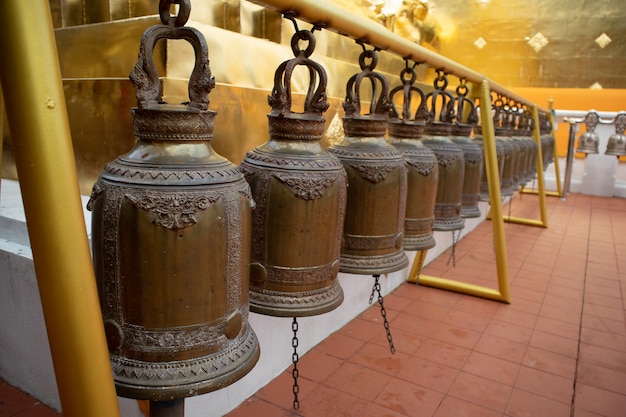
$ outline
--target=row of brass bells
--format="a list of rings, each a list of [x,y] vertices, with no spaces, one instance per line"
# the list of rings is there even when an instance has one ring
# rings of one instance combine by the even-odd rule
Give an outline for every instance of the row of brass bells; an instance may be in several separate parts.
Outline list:
[[[468,90],[464,83],[456,88],[457,95],[456,102],[456,123],[453,124],[451,134],[451,140],[460,147],[463,152],[464,158],[464,171],[462,193],[461,217],[466,218],[475,218],[481,215],[478,205],[480,197],[480,184],[484,164],[483,159],[483,150],[470,138],[472,130],[478,119],[474,102],[466,97]]]
[[[308,316],[324,313],[338,307],[343,300],[343,293],[337,278],[340,266],[340,252],[347,197],[347,176],[340,160],[322,148],[320,143],[326,122],[322,114],[329,106],[326,100],[327,76],[322,66],[309,58],[315,47],[315,39],[312,32],[303,30],[293,34],[291,45],[295,58],[284,62],[277,68],[273,91],[268,100],[272,109],[269,115],[269,140],[248,153],[240,165],[251,187],[256,206],[253,214],[250,277],[250,296],[251,310],[262,314],[293,317]],[[292,112],[291,81],[293,73],[297,66],[305,67],[311,75],[303,113]],[[308,47],[302,51],[298,45],[300,41],[308,42]]]
[[[378,275],[400,270],[408,266],[408,259],[403,248],[403,237],[407,192],[407,175],[403,153],[385,140],[388,120],[389,102],[389,90],[386,78],[375,70],[378,58],[376,52],[363,50],[359,58],[360,72],[352,76],[347,83],[347,93],[343,106],[346,114],[343,120],[344,136],[327,150],[340,159],[348,176],[348,192],[340,262],[340,272],[369,275]],[[372,97],[368,114],[361,114],[360,90],[363,80],[370,80],[372,87]]]
[[[626,125],[626,113],[619,113],[615,119],[615,126],[616,132],[609,137],[605,154],[608,155],[613,155],[618,157],[622,156],[626,156],[626,137],[624,133]]]
[[[579,138],[576,152],[587,154],[597,154],[599,151],[599,144],[600,140],[599,136],[595,131],[600,119],[599,115],[596,111],[591,111],[586,116],[584,120],[586,127],[586,132],[582,133]]]
[[[434,152],[437,158],[439,167],[439,174],[435,207],[435,218],[433,230],[438,231],[456,231],[464,228],[464,220],[461,216],[464,172],[465,168],[465,162],[463,150],[450,139],[454,118],[454,107],[455,99],[446,89],[448,82],[445,76],[440,72],[434,82],[435,89],[426,95],[425,99],[428,106],[429,116],[422,142]]]
[[[150,27],[144,33],[137,63],[130,77],[137,91],[138,107],[132,110],[137,143],[131,151],[108,163],[94,186],[88,206],[92,211],[93,259],[109,351],[117,391],[121,396],[158,401],[168,401],[219,389],[241,378],[252,369],[259,357],[258,341],[248,322],[248,276],[251,210],[253,202],[248,184],[237,167],[214,152],[210,144],[216,113],[208,109],[208,94],[215,84],[208,65],[208,49],[203,36],[194,28],[184,27],[191,7],[188,0],[179,2],[179,17],[169,17],[170,2],[162,0],[159,8],[163,24]],[[184,39],[191,43],[196,54],[195,66],[189,82],[189,104],[173,105],[162,102],[160,81],[152,56],[155,43],[163,39]]]
[[[496,156],[498,171],[498,183],[501,185],[504,168],[504,162],[505,158],[504,151],[504,147],[501,141],[495,140]],[[486,160],[483,160],[483,166],[480,184],[480,201],[490,201],[488,181],[487,178],[487,173]],[[474,128],[473,142],[477,144],[484,156],[484,139],[482,133],[482,126],[477,124]]]
[[[390,92],[391,109],[388,130],[388,139],[390,143],[404,154],[407,172],[407,197],[404,230],[403,246],[405,250],[418,251],[430,249],[436,244],[433,234],[434,212],[439,172],[437,158],[431,149],[424,145],[421,141],[428,115],[424,93],[414,85],[417,78],[415,70],[407,66],[400,74],[402,85],[393,88]],[[402,111],[400,115],[395,105],[394,96],[402,94]],[[414,95],[419,99],[419,104],[412,118],[411,111]]]
[[[501,100],[497,100],[495,104],[494,123],[495,138],[496,143],[500,143],[503,149],[504,156],[503,169],[501,181],[501,197],[509,197],[513,195],[517,187],[516,173],[517,169],[518,153],[518,147],[511,138],[510,125],[511,121],[507,111],[504,106]]]
[[[513,139],[518,145],[521,151],[520,163],[518,169],[518,186],[524,186],[534,178],[536,167],[535,161],[537,160],[538,146],[532,138],[532,119],[527,112],[522,110],[516,114],[516,127],[513,135]]]

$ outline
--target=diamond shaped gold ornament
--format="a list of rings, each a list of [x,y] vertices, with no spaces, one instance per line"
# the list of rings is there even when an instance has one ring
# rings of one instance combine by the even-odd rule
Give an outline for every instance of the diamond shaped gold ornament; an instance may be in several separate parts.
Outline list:
[[[480,37],[476,39],[473,44],[480,50],[481,49],[485,46],[486,46],[487,43],[484,38]]]
[[[537,53],[541,51],[549,42],[549,41],[541,32],[537,32],[534,36],[530,38],[527,42]]]
[[[602,33],[600,36],[595,39],[595,42],[601,47],[599,48],[604,48],[609,44],[613,41],[612,40],[606,33]]]

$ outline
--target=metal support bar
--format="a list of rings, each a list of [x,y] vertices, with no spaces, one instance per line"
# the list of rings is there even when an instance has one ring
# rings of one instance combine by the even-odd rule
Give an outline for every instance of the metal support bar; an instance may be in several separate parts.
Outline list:
[[[184,417],[184,399],[175,399],[177,400],[165,401],[150,401],[149,417]]]
[[[324,28],[352,38],[356,40],[361,40],[378,48],[395,53],[402,57],[426,64],[436,69],[441,69],[448,73],[475,84],[480,84],[486,80],[489,85],[491,91],[501,94],[519,103],[532,107],[537,107],[534,103],[516,94],[481,74],[421,46],[390,31],[383,26],[369,19],[349,13],[346,9],[325,0],[250,0],[254,3],[282,13],[289,11],[294,12],[297,18],[313,24],[321,24]],[[548,109],[538,108],[545,113],[549,113]]]
[[[0,29],[0,48],[3,52],[3,61],[0,67],[0,75],[11,133],[40,295],[63,413],[67,417],[120,417],[102,320],[80,196],[55,39],[48,0],[12,1],[2,2],[4,19]]]
[[[574,121],[569,121],[569,132],[567,153],[566,160],[566,164],[564,181],[564,185],[563,200],[566,200],[567,196],[570,192],[571,182],[571,178],[573,162],[574,154],[575,154],[574,147],[576,137],[577,123]]]
[[[489,84],[486,80],[479,84],[473,84],[472,93],[479,97],[481,116],[485,163],[492,213],[492,221],[498,281],[498,289],[490,288],[443,278],[422,275],[418,277],[418,273],[421,269],[425,256],[416,256],[407,282],[409,282],[494,300],[503,302],[510,303],[510,287],[508,273],[508,266],[501,199],[499,175],[495,139],[495,132],[491,112],[491,105]]]

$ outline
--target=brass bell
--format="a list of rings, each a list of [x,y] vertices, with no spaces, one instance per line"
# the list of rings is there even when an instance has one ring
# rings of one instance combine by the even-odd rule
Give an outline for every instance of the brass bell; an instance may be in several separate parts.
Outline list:
[[[605,152],[606,155],[614,155],[618,157],[622,156],[626,156],[626,137],[624,133],[626,122],[626,113],[619,113],[615,119],[616,132],[609,137],[606,151]]]
[[[484,162],[483,161],[483,151],[470,137],[472,130],[478,119],[474,102],[466,97],[468,90],[463,81],[456,89],[457,96],[456,101],[456,123],[452,124],[451,140],[461,148],[463,152],[465,160],[462,198],[461,217],[468,218],[475,218],[481,215],[478,205],[480,197],[480,184]]]
[[[586,132],[582,133],[579,138],[577,147],[576,152],[588,154],[597,154],[599,151],[599,144],[600,140],[598,134],[594,131],[599,122],[600,117],[598,113],[594,111],[590,111],[586,116],[584,120],[586,127]]]
[[[393,88],[390,92],[391,107],[388,128],[388,141],[405,155],[408,183],[403,245],[405,250],[419,251],[429,249],[435,246],[436,242],[433,236],[434,211],[438,180],[438,166],[437,159],[434,153],[420,141],[423,134],[428,114],[424,93],[414,85],[417,77],[414,69],[407,66],[400,74],[402,85]],[[394,103],[394,96],[402,93],[402,114],[399,113]],[[411,112],[413,96],[419,97],[420,101],[413,118]]]
[[[517,185],[515,178],[517,167],[517,147],[511,138],[510,133],[508,112],[505,108],[502,100],[499,96],[494,105],[494,126],[496,143],[500,143],[504,151],[504,158],[501,184],[501,197],[509,197],[513,195]]]
[[[386,141],[385,136],[387,128],[389,107],[388,82],[382,74],[374,71],[378,59],[377,52],[364,49],[359,58],[359,64],[362,71],[352,76],[347,83],[347,93],[343,106],[346,114],[343,120],[344,135],[338,142],[331,145],[328,150],[340,159],[348,175],[348,194],[341,252],[340,271],[353,274],[376,275],[397,271],[408,266],[408,259],[403,249],[403,235],[407,193],[407,175],[404,157],[400,151]],[[363,80],[369,80],[372,85],[372,97],[369,108],[369,114],[361,114],[360,90]]]
[[[516,143],[519,148],[520,152],[517,174],[517,185],[524,186],[530,179],[528,174],[531,154],[531,146],[526,135],[524,112],[517,108],[514,112],[514,120],[512,132],[512,140]]]
[[[463,185],[465,163],[463,150],[450,139],[454,117],[454,97],[446,89],[448,83],[447,77],[439,70],[434,83],[435,89],[426,95],[426,101],[429,105],[429,118],[422,141],[427,146],[434,152],[437,158],[439,167],[439,177],[435,207],[435,220],[432,230],[439,231],[455,231],[464,228],[464,220],[461,216]]]
[[[162,24],[147,28],[142,38],[138,61],[130,77],[137,91],[138,107],[132,110],[137,143],[131,151],[108,163],[94,186],[88,208],[93,211],[92,224],[93,259],[111,362],[118,395],[156,401],[170,401],[219,389],[241,378],[253,368],[259,357],[259,344],[248,322],[248,277],[251,208],[253,203],[249,187],[238,168],[214,152],[210,144],[216,113],[208,109],[208,94],[215,84],[208,65],[208,49],[202,34],[194,28],[184,26],[190,7],[189,0],[179,2],[179,17],[169,17],[169,2],[161,1],[160,7]],[[197,57],[189,84],[189,103],[178,105],[163,103],[160,81],[152,55],[155,43],[164,39],[186,39],[193,47]]]
[[[535,141],[533,136],[534,128],[534,121],[530,114],[526,112],[522,119],[521,135],[525,142],[528,149],[527,162],[525,178],[525,184],[536,178],[536,170],[539,147]]]
[[[273,316],[301,317],[324,313],[338,307],[343,300],[343,293],[338,280],[340,250],[346,204],[347,176],[340,160],[322,148],[320,143],[326,122],[322,114],[329,106],[326,100],[327,75],[322,66],[309,58],[315,48],[315,37],[311,31],[301,30],[293,34],[291,46],[295,57],[281,64],[276,71],[274,89],[268,99],[272,109],[269,115],[269,140],[246,154],[241,166],[251,187],[257,205],[253,214],[252,263],[250,269],[250,302],[252,311]],[[292,112],[291,82],[293,73],[297,67],[306,68],[311,75],[303,113]],[[299,47],[300,41],[309,43],[304,51]]]
[[[553,132],[553,127],[552,123],[549,118],[547,114],[541,114],[539,119],[540,125],[540,141],[542,148],[542,157],[543,168],[545,172],[554,159],[554,153],[556,150],[556,141]]]

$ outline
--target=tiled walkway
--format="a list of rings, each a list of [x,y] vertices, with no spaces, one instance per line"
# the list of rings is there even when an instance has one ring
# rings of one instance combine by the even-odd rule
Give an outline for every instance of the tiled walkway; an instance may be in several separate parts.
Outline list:
[[[617,417],[626,415],[626,327],[625,323],[626,263],[626,200],[570,195],[566,203],[557,198],[548,198],[549,229],[513,224],[505,224],[512,301],[510,305],[422,286],[405,283],[384,299],[397,354],[390,353],[378,306],[372,307],[303,356],[299,364],[300,409],[293,411],[291,368],[287,370],[231,413],[227,417],[348,416],[371,417],[431,416],[438,417]],[[491,222],[485,222],[457,245],[455,268],[447,264],[449,254],[444,254],[425,268],[425,274],[496,287],[496,274]],[[36,417],[56,414],[37,414],[42,408],[26,401],[8,386],[0,386],[0,416]],[[539,219],[538,197],[531,195],[516,196],[511,205],[511,215]]]

